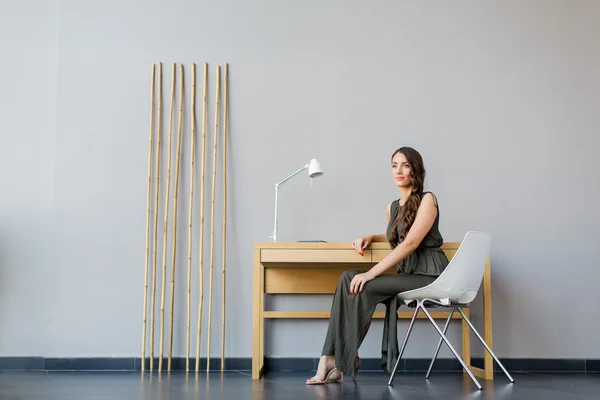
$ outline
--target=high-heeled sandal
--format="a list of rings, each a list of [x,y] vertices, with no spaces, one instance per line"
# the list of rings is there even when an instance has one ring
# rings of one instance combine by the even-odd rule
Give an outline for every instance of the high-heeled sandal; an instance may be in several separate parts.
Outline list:
[[[324,380],[320,380],[317,374],[314,377],[307,379],[306,385],[319,385],[331,383],[336,383],[340,382],[343,383],[343,372],[339,371],[336,367],[333,367],[327,374]],[[333,378],[334,373],[338,373],[341,375],[337,378]]]

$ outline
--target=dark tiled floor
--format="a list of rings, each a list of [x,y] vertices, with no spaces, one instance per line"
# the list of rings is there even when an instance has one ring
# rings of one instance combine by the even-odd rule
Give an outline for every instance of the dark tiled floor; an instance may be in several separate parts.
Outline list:
[[[219,399],[250,400],[277,399],[456,399],[511,399],[542,400],[600,399],[600,374],[513,374],[516,383],[510,385],[503,375],[498,375],[494,382],[481,381],[484,391],[478,391],[468,378],[456,373],[436,373],[425,381],[423,373],[398,374],[395,378],[393,387],[387,387],[387,374],[376,372],[359,373],[356,384],[348,378],[343,384],[332,384],[321,386],[305,386],[304,381],[311,374],[294,372],[270,373],[261,381],[253,381],[248,372],[204,373],[199,374],[180,372],[149,375],[138,372],[61,372],[57,371],[23,372],[1,371],[0,376],[0,400],[8,399],[31,400],[45,399],[80,400],[88,399],[99,400],[117,399],[122,400]]]

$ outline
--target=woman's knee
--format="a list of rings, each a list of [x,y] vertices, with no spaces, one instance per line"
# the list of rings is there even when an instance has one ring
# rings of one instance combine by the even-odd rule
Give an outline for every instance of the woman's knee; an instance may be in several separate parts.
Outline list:
[[[361,272],[361,271],[350,270],[346,270],[341,274],[340,281],[351,281],[357,274]]]
[[[361,271],[345,270],[341,275],[338,281],[338,287],[348,287],[350,284],[355,275]]]

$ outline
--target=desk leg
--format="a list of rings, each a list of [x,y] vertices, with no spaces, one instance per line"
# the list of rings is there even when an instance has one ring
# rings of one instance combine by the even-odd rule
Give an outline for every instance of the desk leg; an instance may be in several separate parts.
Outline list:
[[[262,376],[264,369],[264,361],[265,355],[264,348],[265,338],[264,340],[265,328],[264,308],[265,298],[265,270],[263,265],[259,263],[260,285],[260,323],[260,340],[259,363],[259,375]]]
[[[264,274],[264,268],[260,261],[260,249],[254,249],[254,262],[253,269],[254,273],[253,282],[253,328],[252,373],[252,379],[260,379],[263,371],[264,361]]]
[[[492,308],[491,285],[491,273],[490,260],[488,256],[488,260],[482,281],[483,318],[484,332],[483,338],[487,345],[492,349]],[[471,371],[476,377],[486,380],[494,380],[494,360],[484,347],[484,369],[473,367],[465,360]],[[465,353],[465,347],[467,342],[470,347],[470,338],[471,332],[468,326],[465,328],[466,323],[463,319],[463,356]],[[470,320],[470,317],[468,313],[467,315]]]
[[[484,334],[484,339],[489,348],[493,350],[492,323],[492,301],[491,288],[492,290],[490,261],[488,257],[488,262],[484,271],[483,284],[483,312]],[[484,348],[484,370],[485,379],[493,380],[494,374],[494,361],[491,355]]]

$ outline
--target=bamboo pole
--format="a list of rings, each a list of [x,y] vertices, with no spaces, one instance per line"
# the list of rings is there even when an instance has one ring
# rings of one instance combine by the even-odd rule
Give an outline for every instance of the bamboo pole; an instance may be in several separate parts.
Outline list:
[[[153,62],[152,66],[150,111],[148,159],[147,205],[146,228],[146,241],[145,262],[144,285],[143,316],[142,352],[141,363],[141,371],[145,372],[146,342],[147,320],[148,311],[147,306],[148,281],[149,269],[149,252],[150,226],[151,204],[152,171],[153,141],[154,98],[155,86],[155,72],[156,66]]]
[[[190,353],[190,339],[191,302],[191,279],[192,257],[192,219],[193,209],[194,187],[195,142],[196,130],[195,108],[196,84],[196,64],[192,64],[192,82],[191,105],[191,140],[190,185],[189,212],[188,229],[188,265],[187,288],[187,326],[186,349],[186,372],[189,371]]]
[[[223,372],[225,368],[225,333],[226,311],[226,250],[227,238],[226,234],[227,222],[227,150],[228,106],[228,64],[226,63],[224,67],[224,98],[223,135],[223,217],[222,240],[222,260],[223,264],[222,275],[222,330],[221,353],[221,371]]]
[[[220,66],[217,66],[216,79],[216,94],[214,122],[213,155],[213,178],[211,204],[211,243],[210,253],[209,276],[209,306],[207,342],[207,374],[210,369],[210,352],[211,336],[212,314],[212,300],[213,278],[214,252],[214,227],[215,223],[214,218],[216,183],[217,151],[219,105],[220,99],[220,79],[221,71]]]
[[[167,260],[167,238],[168,226],[169,204],[170,195],[171,167],[171,163],[172,127],[172,122],[175,92],[176,63],[173,63],[172,70],[171,96],[170,105],[169,128],[168,140],[167,184],[165,204],[163,248],[162,292],[161,297],[160,343],[158,371],[162,372],[164,341],[164,309],[166,286]]]
[[[157,133],[157,154],[155,164],[156,185],[155,186],[155,203],[154,226],[153,257],[153,282],[151,306],[151,344],[150,367],[150,371],[153,371],[154,367],[154,344],[155,322],[154,317],[155,311],[157,260],[157,249],[158,245],[157,241],[158,235],[158,209],[160,186],[160,171],[162,122],[162,63],[158,63],[159,70],[158,77],[159,82],[158,87]]]
[[[174,318],[175,285],[176,267],[176,252],[177,230],[178,201],[179,181],[180,160],[181,148],[183,117],[184,87],[184,75],[183,64],[180,64],[180,89],[179,106],[178,129],[178,134],[176,158],[175,184],[174,188],[173,219],[172,250],[171,270],[172,274],[171,278],[170,325],[170,336],[168,362],[168,371],[171,372],[172,362],[173,334],[174,328],[173,324]]]
[[[197,333],[196,359],[195,370],[197,373],[199,370],[200,365],[201,343],[201,334],[203,313],[204,283],[203,277],[204,275],[203,263],[204,234],[204,206],[205,170],[206,138],[207,122],[207,103],[208,71],[208,64],[204,63],[203,99],[202,146],[201,175],[201,190],[200,197],[201,201],[200,210],[200,228],[199,251],[199,299],[198,310]]]

